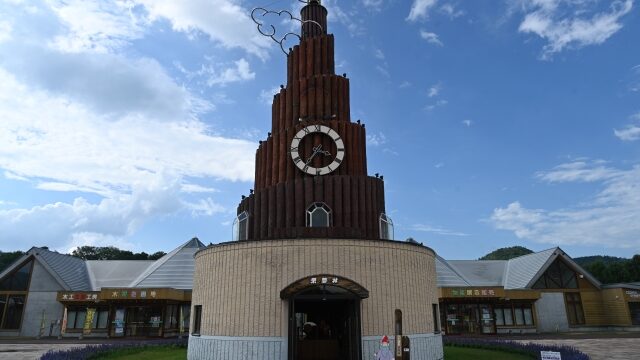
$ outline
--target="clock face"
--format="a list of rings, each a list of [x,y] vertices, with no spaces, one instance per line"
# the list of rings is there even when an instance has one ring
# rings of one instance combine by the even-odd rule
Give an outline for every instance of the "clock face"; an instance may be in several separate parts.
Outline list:
[[[310,125],[298,131],[291,142],[290,151],[293,162],[301,171],[311,175],[323,175],[328,174],[336,170],[344,160],[345,152],[344,142],[337,132],[328,126],[320,125]],[[323,148],[322,142],[317,140],[325,136],[331,139],[332,146],[329,148]],[[325,134],[321,137],[309,135],[318,133]],[[308,141],[312,141],[311,145],[304,146]],[[307,149],[307,154],[303,149]]]

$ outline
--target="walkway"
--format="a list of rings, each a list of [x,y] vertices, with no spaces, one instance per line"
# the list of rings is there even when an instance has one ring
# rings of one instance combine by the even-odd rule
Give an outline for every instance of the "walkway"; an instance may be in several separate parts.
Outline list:
[[[640,359],[640,334],[636,333],[611,333],[609,334],[603,333],[589,334],[566,334],[562,336],[546,336],[542,335],[524,339],[520,338],[515,339],[504,338],[502,339],[514,340],[524,342],[531,342],[548,345],[554,344],[574,347],[590,356],[590,360],[623,360]]]

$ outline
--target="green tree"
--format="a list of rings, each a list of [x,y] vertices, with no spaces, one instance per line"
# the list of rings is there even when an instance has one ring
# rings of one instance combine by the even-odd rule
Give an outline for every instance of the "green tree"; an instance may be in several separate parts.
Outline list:
[[[4,271],[6,268],[19,258],[25,254],[24,252],[20,251],[15,251],[13,252],[0,252],[0,272]]]
[[[498,249],[480,258],[479,260],[508,260],[517,257],[533,253],[533,251],[524,247],[520,246],[514,246],[512,247],[507,247]]]

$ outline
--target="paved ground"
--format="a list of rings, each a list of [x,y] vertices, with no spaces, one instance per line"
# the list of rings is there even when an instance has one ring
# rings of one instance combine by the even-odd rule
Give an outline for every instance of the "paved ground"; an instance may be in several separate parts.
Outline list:
[[[552,334],[528,335],[513,337],[501,337],[501,339],[525,342],[531,342],[548,345],[553,344],[570,346],[574,347],[590,356],[591,360],[625,360],[640,359],[640,332],[611,332],[609,333],[590,333]]]
[[[53,344],[44,344],[40,343],[32,344],[10,344],[4,343],[0,345],[0,360],[37,360],[45,353],[50,350],[62,350],[84,346],[83,344],[65,344],[61,343]]]
[[[531,342],[548,345],[551,344],[566,345],[576,348],[590,356],[590,360],[625,360],[640,359],[640,339],[636,338],[622,338],[618,339],[612,338],[600,338],[598,339],[532,339]]]

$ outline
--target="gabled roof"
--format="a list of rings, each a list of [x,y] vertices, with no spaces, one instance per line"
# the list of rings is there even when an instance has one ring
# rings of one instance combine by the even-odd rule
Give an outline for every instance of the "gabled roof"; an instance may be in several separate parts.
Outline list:
[[[503,278],[507,261],[503,260],[486,260],[482,261],[464,260],[454,260],[449,262],[458,272],[464,274],[465,278],[476,286],[503,286]]]
[[[129,287],[168,287],[178,289],[192,289],[193,283],[193,276],[195,269],[194,254],[200,249],[206,246],[196,238],[193,238],[156,261],[150,266],[139,276],[129,284]]]
[[[445,260],[437,255],[436,260],[437,282],[439,287],[474,286],[501,286],[507,289],[528,289],[532,286],[556,259],[561,258],[571,268],[600,289],[601,283],[575,262],[559,248],[555,247],[547,250],[518,257],[507,261],[501,260]]]
[[[97,291],[103,288],[111,288],[126,287],[155,262],[154,260],[87,260],[86,264],[93,290]]]
[[[437,284],[438,287],[472,286],[470,282],[465,279],[463,275],[458,272],[451,264],[444,259],[439,256],[436,256],[436,262]]]
[[[73,291],[87,291],[92,289],[88,273],[86,267],[85,262],[81,259],[70,255],[62,254],[46,249],[33,247],[28,253],[33,254],[35,258],[41,260],[50,271],[54,277],[61,279],[63,283],[63,287]]]
[[[534,278],[535,277],[539,277],[553,261],[551,259],[555,252],[558,248],[553,248],[547,250],[518,257],[509,260],[507,264],[504,288],[509,289],[516,289],[527,288]]]

